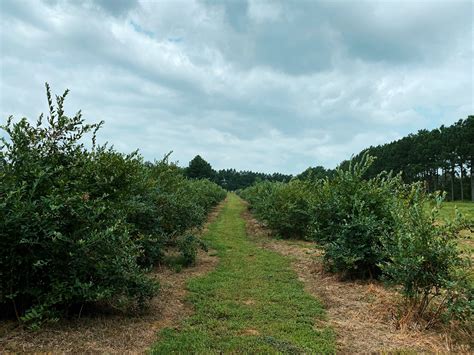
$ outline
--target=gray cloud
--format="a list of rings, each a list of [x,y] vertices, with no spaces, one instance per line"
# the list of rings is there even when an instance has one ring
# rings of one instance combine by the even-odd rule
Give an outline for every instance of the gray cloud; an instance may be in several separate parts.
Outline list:
[[[2,120],[11,114],[33,118],[46,109],[43,86],[47,80],[58,93],[68,87],[72,90],[67,106],[74,112],[81,108],[89,121],[105,120],[106,124],[99,137],[121,150],[130,151],[139,148],[147,159],[159,158],[172,149],[174,158],[185,164],[196,154],[201,154],[217,168],[231,168],[298,173],[308,166],[321,164],[331,167],[368,145],[387,142],[418,129],[447,124],[473,113],[472,54],[472,4],[468,1],[442,2],[297,2],[256,0],[247,2],[187,1],[49,1],[44,2],[1,1],[0,48],[0,116]]]
[[[101,7],[105,11],[115,16],[120,16],[128,14],[130,11],[138,6],[138,0],[95,0],[94,3]]]

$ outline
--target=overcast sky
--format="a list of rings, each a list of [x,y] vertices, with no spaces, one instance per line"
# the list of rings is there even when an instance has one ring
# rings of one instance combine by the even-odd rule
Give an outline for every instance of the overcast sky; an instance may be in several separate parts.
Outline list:
[[[309,166],[322,165],[331,168],[365,147],[391,141],[422,128],[434,128],[442,124],[450,124],[473,113],[473,3],[469,1],[327,1],[181,1],[114,1],[0,0],[0,76],[0,123],[10,115],[34,119],[47,109],[43,82],[49,82],[56,94],[71,89],[65,110],[72,115],[81,108],[87,122],[106,121],[98,140],[108,142],[124,153],[139,149],[146,159],[153,160],[172,150],[172,159],[183,165],[199,153],[217,169],[231,168],[269,172],[299,173]]]

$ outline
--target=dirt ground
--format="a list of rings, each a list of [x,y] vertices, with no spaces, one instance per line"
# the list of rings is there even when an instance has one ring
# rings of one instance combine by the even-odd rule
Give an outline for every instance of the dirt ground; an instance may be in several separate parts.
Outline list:
[[[263,247],[293,258],[293,267],[299,278],[304,284],[307,291],[313,295],[323,303],[327,311],[328,320],[336,333],[337,341],[337,350],[341,353],[355,353],[406,352],[444,352],[470,353],[470,347],[459,343],[455,344],[447,332],[439,331],[417,330],[412,327],[403,329],[397,326],[397,320],[399,297],[396,292],[389,290],[381,284],[375,281],[341,281],[336,275],[326,272],[322,265],[322,251],[311,242],[271,239],[268,229],[252,217],[251,213],[247,211],[243,216],[247,223],[247,232]]]
[[[150,303],[149,307],[144,313],[128,315],[110,313],[87,315],[75,320],[62,320],[54,324],[47,326],[36,332],[27,331],[18,326],[14,321],[0,322],[0,353],[13,352],[34,352],[113,353],[144,353],[156,339],[156,335],[159,330],[166,327],[172,327],[185,317],[193,312],[192,307],[185,302],[186,292],[186,281],[191,278],[202,275],[214,269],[218,261],[217,256],[212,256],[213,252],[206,253],[199,251],[196,266],[184,269],[178,273],[168,268],[158,266],[151,275],[160,282],[160,292]],[[207,229],[207,225],[215,219],[219,213],[222,203],[210,215],[204,231]]]

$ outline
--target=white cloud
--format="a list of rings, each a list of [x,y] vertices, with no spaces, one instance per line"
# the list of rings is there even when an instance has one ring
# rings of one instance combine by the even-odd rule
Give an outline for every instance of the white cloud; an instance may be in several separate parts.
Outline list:
[[[87,121],[105,120],[106,124],[99,137],[115,145],[118,150],[129,151],[139,148],[147,159],[160,158],[170,150],[174,151],[173,157],[185,165],[195,154],[200,154],[215,167],[298,173],[310,165],[334,166],[367,146],[386,142],[422,128],[433,128],[441,124],[447,124],[473,113],[472,40],[472,19],[465,11],[467,2],[455,2],[451,4],[406,2],[396,7],[386,3],[367,2],[358,5],[334,2],[298,3],[252,1],[248,4],[204,1],[120,2],[121,7],[111,9],[100,2],[85,1],[81,3],[68,1],[35,2],[34,6],[18,1],[1,1],[0,42],[0,112],[2,119],[11,114],[33,118],[46,109],[43,85],[47,80],[56,92],[72,89],[66,108],[73,112],[81,108]]]
[[[263,0],[250,0],[248,8],[248,14],[251,19],[257,22],[275,21],[275,20],[279,19],[282,14],[282,8],[279,3]]]

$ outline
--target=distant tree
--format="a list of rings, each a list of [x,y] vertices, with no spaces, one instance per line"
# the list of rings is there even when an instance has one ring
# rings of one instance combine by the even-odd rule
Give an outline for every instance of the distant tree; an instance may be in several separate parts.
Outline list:
[[[252,185],[257,181],[275,181],[286,182],[291,181],[292,175],[287,175],[279,173],[268,174],[264,173],[248,171],[237,171],[234,169],[225,169],[219,170],[216,174],[216,182],[229,191],[233,191],[245,188]]]
[[[463,130],[462,128],[463,135],[462,139],[463,143],[461,150],[462,150],[462,155],[465,161],[466,165],[466,171],[469,166],[470,170],[470,181],[471,199],[474,203],[474,115],[470,115],[463,123]]]
[[[298,175],[296,177],[301,180],[318,179],[322,179],[326,177],[331,177],[335,171],[331,169],[326,169],[322,166],[317,166],[315,167],[310,167]]]
[[[212,168],[212,166],[199,155],[195,156],[189,163],[189,165],[186,169],[186,174],[189,178],[198,179],[208,179],[214,181],[216,176],[216,172]]]

